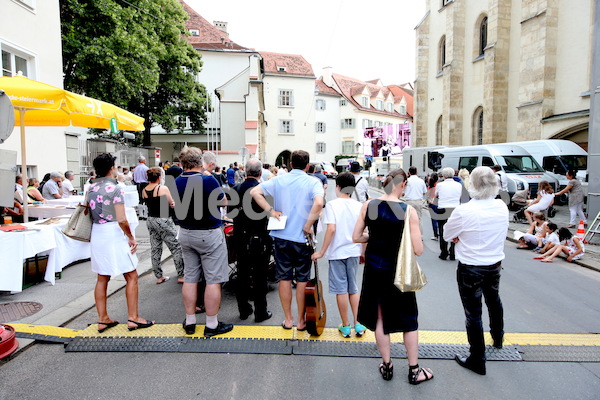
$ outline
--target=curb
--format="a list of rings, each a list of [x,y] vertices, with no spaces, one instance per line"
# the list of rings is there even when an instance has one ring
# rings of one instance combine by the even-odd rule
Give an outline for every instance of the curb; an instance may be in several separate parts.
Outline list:
[[[569,263],[571,264],[575,264],[588,269],[598,272],[600,272],[600,263],[596,262],[592,260],[584,260],[587,262],[584,262],[580,260],[576,260],[572,262]],[[508,232],[509,233],[506,239],[507,240],[514,243],[518,243],[518,240],[514,239],[511,235],[515,232],[514,231],[509,229]],[[566,261],[562,256],[561,259],[565,260]]]
[[[67,304],[35,321],[31,324],[51,325],[54,326],[62,327],[69,323],[91,309],[95,307],[94,291],[90,291]],[[152,266],[150,258],[151,248],[139,254],[137,271],[140,277],[147,275],[152,272]],[[124,289],[126,285],[124,278],[119,277],[110,280],[108,285],[107,298],[108,298]],[[35,344],[35,340],[31,339],[18,339],[19,346],[13,354],[1,361],[8,362]],[[163,251],[163,256],[161,260],[161,264],[169,260],[173,257],[169,251]]]

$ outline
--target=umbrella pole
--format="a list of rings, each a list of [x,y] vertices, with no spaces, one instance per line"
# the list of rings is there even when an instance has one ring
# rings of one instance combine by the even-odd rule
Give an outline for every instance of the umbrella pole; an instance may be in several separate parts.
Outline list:
[[[22,161],[21,168],[22,172],[23,200],[23,208],[24,212],[23,218],[25,223],[28,222],[28,198],[27,191],[28,181],[27,174],[26,151],[25,124],[24,120],[26,111],[25,108],[19,107],[20,126],[21,142],[21,157]]]

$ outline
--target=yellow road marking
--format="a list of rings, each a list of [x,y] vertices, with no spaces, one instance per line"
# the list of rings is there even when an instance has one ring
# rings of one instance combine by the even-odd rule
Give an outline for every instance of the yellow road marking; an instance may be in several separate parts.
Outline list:
[[[197,325],[195,335],[185,335],[181,324],[157,324],[149,328],[129,331],[126,324],[121,324],[102,333],[98,333],[96,323],[82,330],[77,330],[43,325],[23,324],[10,324],[17,332],[69,338],[80,337],[189,337],[202,338],[204,334],[204,325]],[[326,328],[321,336],[317,337],[311,336],[305,331],[285,330],[278,326],[266,326],[236,325],[232,331],[225,334],[217,336],[211,339],[282,340],[296,339],[309,341],[326,342],[375,343],[374,332],[367,331],[362,337],[343,338],[336,328]],[[504,345],[574,346],[600,346],[600,334],[567,334],[545,333],[506,333],[504,339]],[[419,331],[419,343],[424,344],[447,344],[468,345],[467,337],[465,331]],[[392,342],[402,342],[402,333],[396,333],[391,335]],[[491,344],[492,340],[489,333],[484,333],[486,343]]]

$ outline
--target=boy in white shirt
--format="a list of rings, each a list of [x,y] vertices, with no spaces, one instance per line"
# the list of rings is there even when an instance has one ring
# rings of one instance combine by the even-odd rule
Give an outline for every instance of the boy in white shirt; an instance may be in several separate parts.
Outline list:
[[[544,235],[538,238],[537,247],[533,250],[536,252],[543,253],[556,245],[560,243],[560,241],[557,232],[558,228],[555,223],[550,222],[545,225],[544,230]]]
[[[350,197],[355,187],[355,180],[353,175],[347,171],[336,177],[336,189],[337,199],[328,202],[324,210],[321,222],[327,226],[325,236],[321,250],[312,255],[313,261],[326,256],[329,261],[329,292],[335,294],[342,322],[338,329],[344,338],[350,338],[352,326],[349,322],[348,315],[348,304],[350,304],[354,320],[354,328],[357,336],[362,336],[366,328],[361,324],[357,322],[357,314],[360,295],[356,279],[359,260],[362,250],[362,244],[352,242],[352,233],[359,217],[362,204]]]

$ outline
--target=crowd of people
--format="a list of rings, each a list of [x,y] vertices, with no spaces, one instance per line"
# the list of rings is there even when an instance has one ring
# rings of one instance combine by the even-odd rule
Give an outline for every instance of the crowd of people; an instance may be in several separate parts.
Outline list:
[[[414,292],[401,292],[393,283],[404,226],[410,226],[410,238],[415,256],[423,253],[422,208],[429,209],[435,240],[439,241],[441,260],[458,260],[457,283],[465,315],[470,354],[454,357],[458,364],[479,374],[486,374],[482,316],[482,296],[488,307],[493,347],[502,348],[504,332],[503,309],[499,293],[499,286],[508,222],[508,208],[500,196],[506,178],[490,167],[477,167],[471,172],[446,168],[424,180],[418,177],[416,167],[392,170],[383,181],[384,194],[375,200],[370,195],[368,182],[359,174],[362,168],[357,161],[335,179],[336,199],[325,203],[325,195],[330,185],[319,164],[309,163],[309,153],[299,150],[292,152],[289,166],[274,167],[251,158],[243,166],[233,162],[228,168],[218,166],[215,154],[186,146],[175,162],[148,168],[145,157],[139,157],[136,167],[122,168],[115,165],[115,156],[101,153],[94,161],[94,173],[86,184],[86,201],[90,208],[93,221],[91,244],[92,271],[98,275],[95,293],[99,333],[118,325],[107,313],[107,286],[111,276],[125,275],[128,316],[127,326],[131,330],[148,328],[156,322],[138,316],[137,242],[125,215],[123,184],[136,184],[150,236],[152,268],[158,285],[170,280],[162,271],[161,256],[164,242],[172,253],[182,293],[185,316],[181,326],[187,335],[195,334],[198,313],[206,313],[204,336],[210,337],[230,332],[235,326],[219,319],[223,284],[230,280],[230,254],[237,254],[236,297],[240,320],[245,320],[253,314],[255,322],[260,323],[273,317],[267,303],[267,268],[273,255],[280,303],[284,314],[281,329],[307,330],[305,293],[313,262],[326,257],[329,265],[329,293],[335,294],[340,323],[337,330],[345,338],[364,335],[367,329],[373,331],[382,359],[378,369],[384,380],[392,379],[394,367],[391,358],[391,333],[402,332],[408,360],[408,380],[413,385],[433,379],[432,370],[418,365],[418,307]],[[519,247],[537,251],[542,261],[549,262],[563,252],[569,262],[584,256],[583,244],[565,228],[549,223],[541,211],[554,197],[551,186],[541,183],[537,198],[528,204],[531,220],[530,228],[520,239]],[[73,194],[72,171],[49,173],[42,185],[30,179],[26,194],[33,202]],[[307,243],[322,229],[325,233],[320,248],[315,250]],[[233,234],[229,241],[223,229],[226,220],[233,221]],[[364,264],[362,287],[357,283],[359,264]],[[24,192],[17,175],[16,191]],[[279,223],[280,227],[269,229],[269,221]],[[408,221],[404,217],[409,207],[412,211]],[[574,182],[566,190],[578,190]]]

